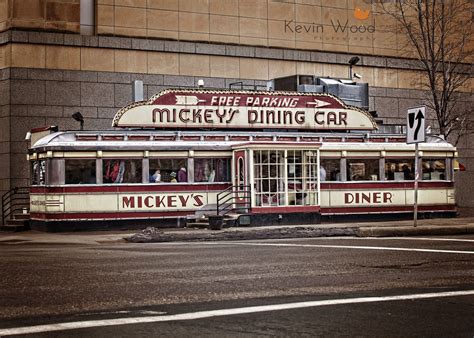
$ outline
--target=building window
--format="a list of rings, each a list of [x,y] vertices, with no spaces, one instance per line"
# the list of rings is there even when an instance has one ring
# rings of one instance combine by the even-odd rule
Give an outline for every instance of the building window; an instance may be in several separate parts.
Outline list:
[[[318,174],[322,177],[324,173],[317,165],[317,152],[300,150],[287,150],[288,192],[288,205],[313,205],[317,204],[317,184]]]
[[[254,155],[255,203],[256,206],[310,205],[317,205],[318,201],[318,175],[320,174],[317,161],[317,152],[308,150],[289,150],[285,151],[271,150],[255,150]]]
[[[108,183],[142,183],[142,160],[136,159],[113,159],[109,160],[103,160],[103,182],[107,184]]]
[[[321,182],[326,181],[340,181],[341,179],[340,166],[340,159],[326,159],[322,158],[320,161],[320,178]]]
[[[46,161],[44,160],[39,160],[37,161],[33,161],[32,166],[32,176],[31,174],[32,180],[32,185],[45,185],[46,181]]]
[[[415,163],[413,159],[385,159],[385,179],[388,180],[400,181],[405,180],[414,180],[415,167]]]
[[[65,162],[65,184],[96,184],[96,159],[66,159]]]
[[[379,180],[379,159],[347,159],[347,181],[374,181]]]
[[[270,150],[256,150],[254,153],[254,166],[255,190],[256,206],[272,206],[285,205],[285,186],[284,167],[285,163],[284,156],[284,151]]]
[[[446,159],[423,159],[422,164],[422,180],[446,180]]]
[[[188,182],[187,167],[187,158],[179,158],[175,159],[149,159],[149,182],[154,183],[179,183]]]
[[[230,182],[230,158],[195,158],[194,163],[194,182]]]

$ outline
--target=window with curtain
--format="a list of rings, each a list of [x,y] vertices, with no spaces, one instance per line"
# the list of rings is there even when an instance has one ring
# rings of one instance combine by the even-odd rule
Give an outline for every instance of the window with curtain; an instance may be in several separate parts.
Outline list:
[[[194,158],[194,182],[230,182],[231,180],[230,174],[231,170],[231,158]]]

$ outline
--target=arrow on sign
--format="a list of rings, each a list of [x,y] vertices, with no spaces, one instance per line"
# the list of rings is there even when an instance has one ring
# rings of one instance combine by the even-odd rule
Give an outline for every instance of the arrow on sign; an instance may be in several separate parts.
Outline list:
[[[206,100],[203,100],[199,99],[195,96],[191,96],[175,95],[176,101],[176,105],[196,105],[199,103],[206,102]]]
[[[308,105],[312,105],[318,108],[326,106],[331,105],[331,103],[316,99],[314,99],[314,102],[310,102],[312,101],[305,103]]]
[[[424,116],[421,110],[418,110],[418,112],[415,118],[417,121],[417,126],[414,133],[414,139],[417,140],[418,138],[418,133],[420,129],[422,123],[421,123],[424,118]]]

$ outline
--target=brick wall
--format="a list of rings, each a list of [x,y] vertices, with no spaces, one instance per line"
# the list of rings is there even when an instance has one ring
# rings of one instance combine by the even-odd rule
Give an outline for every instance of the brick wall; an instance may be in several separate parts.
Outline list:
[[[10,20],[10,26],[32,29],[38,29],[53,30],[75,32],[79,32],[80,10],[80,0],[11,0],[7,1],[3,0],[9,6]]]
[[[261,0],[118,0],[97,0],[97,32],[101,35],[111,35],[162,38],[177,40],[219,42],[233,44],[317,50],[399,56],[407,52],[402,50],[404,45],[403,36],[398,35],[393,28],[393,19],[386,15],[381,14],[378,6],[369,1],[283,1]],[[333,28],[333,23],[337,26],[340,22],[343,27],[347,21],[348,26],[365,26],[364,32],[351,32],[349,28],[337,31]],[[355,19],[354,14],[354,6],[370,11],[368,18],[364,20]],[[369,26],[375,27],[374,31],[366,31]]]
[[[10,28],[10,0],[0,0],[0,31],[3,31],[9,28]]]

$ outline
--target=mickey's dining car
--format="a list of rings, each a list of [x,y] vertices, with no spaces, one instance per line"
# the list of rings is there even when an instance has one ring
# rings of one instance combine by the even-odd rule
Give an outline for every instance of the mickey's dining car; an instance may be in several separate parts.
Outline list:
[[[321,218],[343,215],[348,217],[374,214],[413,213],[415,165],[415,147],[405,143],[405,134],[381,134],[372,116],[367,111],[345,104],[337,97],[327,94],[284,92],[168,89],[161,92],[146,101],[131,104],[119,110],[113,120],[114,131],[68,131],[51,133],[33,144],[28,155],[32,171],[30,216],[32,227],[51,229],[79,229],[150,224],[166,226],[183,226],[188,218],[197,212],[216,214],[231,213],[239,215],[237,224],[267,225],[272,224],[305,224],[319,222]],[[454,146],[437,137],[429,137],[427,142],[419,145],[419,209],[421,213],[454,215],[456,211],[454,196],[453,165],[457,154]]]

